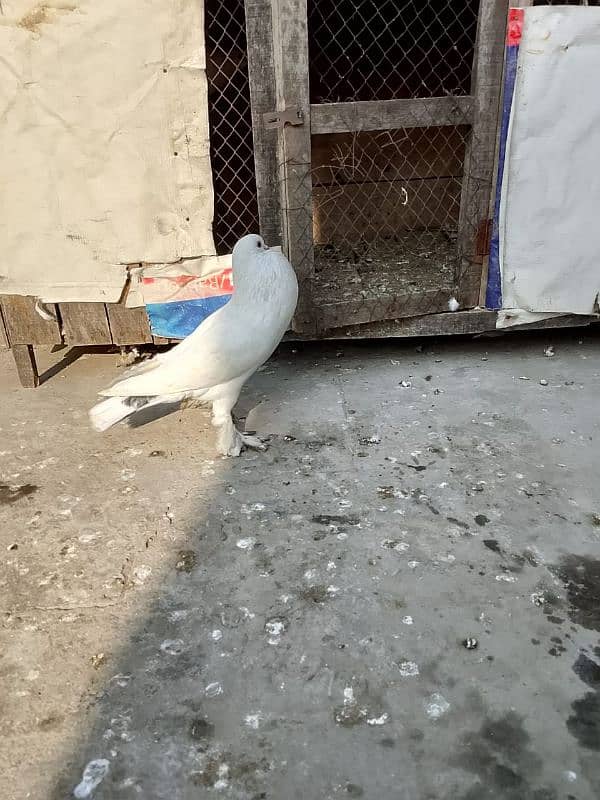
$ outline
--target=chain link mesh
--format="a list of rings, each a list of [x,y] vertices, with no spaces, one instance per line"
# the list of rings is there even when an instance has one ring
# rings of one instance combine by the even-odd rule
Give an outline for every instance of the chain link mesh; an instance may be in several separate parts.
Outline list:
[[[468,115],[456,103],[453,126],[417,127],[312,136],[313,226],[315,249],[315,302],[325,309],[321,327],[333,327],[446,310],[459,280],[458,232],[466,148],[470,132]],[[473,0],[312,0],[308,5],[311,102],[322,103],[466,96],[471,92],[471,74],[479,3]],[[479,220],[462,220],[472,233]],[[330,300],[337,297],[339,310]]]
[[[205,31],[208,89],[211,161],[214,193],[214,211],[213,234],[218,255],[230,253],[238,239],[259,227],[254,161],[253,140],[248,71],[244,0],[205,0]]]
[[[311,99],[315,103],[443,96],[469,93],[471,68],[477,19],[478,0],[463,2],[456,0],[311,0],[308,5]]]

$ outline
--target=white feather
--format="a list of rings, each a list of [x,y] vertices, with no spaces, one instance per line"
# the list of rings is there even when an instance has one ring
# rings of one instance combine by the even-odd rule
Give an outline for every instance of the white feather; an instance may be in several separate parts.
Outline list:
[[[282,253],[268,249],[257,249],[255,240],[260,237],[249,236],[241,240],[234,250],[233,263],[234,293],[230,301],[200,324],[197,329],[173,349],[148,361],[101,393],[106,396],[136,396],[169,395],[192,392],[225,384],[245,374],[251,374],[271,356],[289,325],[297,302],[297,282],[291,266]],[[243,243],[251,246],[255,252],[246,252],[248,248],[235,252]]]
[[[112,397],[102,401],[93,407],[90,411],[90,420],[92,425],[97,431],[101,432],[106,430],[132,413],[135,409],[125,403],[125,399],[118,397]]]
[[[150,400],[159,396],[165,403],[190,397],[218,404],[219,419],[230,418],[230,412],[244,383],[272,354],[289,326],[297,303],[298,289],[295,273],[283,253],[267,248],[260,236],[250,235],[240,240],[234,249],[232,259],[234,292],[231,300],[207,319],[179,345],[129,370],[124,377],[100,393],[111,398],[146,397]],[[109,428],[111,415],[117,416],[117,405],[104,407],[101,402],[91,413],[92,419]]]

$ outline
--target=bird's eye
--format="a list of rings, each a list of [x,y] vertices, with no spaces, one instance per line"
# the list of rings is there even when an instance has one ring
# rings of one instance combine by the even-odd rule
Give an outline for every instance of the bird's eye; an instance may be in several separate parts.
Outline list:
[[[262,247],[262,243],[260,242],[261,241],[257,242],[257,247],[260,248]]]

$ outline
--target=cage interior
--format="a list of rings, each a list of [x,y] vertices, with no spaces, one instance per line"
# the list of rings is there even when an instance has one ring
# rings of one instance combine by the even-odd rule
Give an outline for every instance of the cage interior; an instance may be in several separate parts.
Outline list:
[[[458,225],[465,150],[470,128],[465,124],[452,127],[409,127],[391,130],[315,135],[312,141],[313,208],[317,292],[326,298],[335,289],[345,296],[395,294],[452,286],[455,279]],[[469,95],[478,9],[478,1],[424,0],[312,0],[309,4],[309,50],[311,102],[317,103],[426,98]]]

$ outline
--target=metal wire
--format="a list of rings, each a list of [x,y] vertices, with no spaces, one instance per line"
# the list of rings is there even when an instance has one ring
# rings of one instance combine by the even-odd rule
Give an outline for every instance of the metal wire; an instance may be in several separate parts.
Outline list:
[[[313,206],[315,254],[315,302],[324,306],[334,298],[348,303],[350,321],[365,323],[388,318],[445,310],[460,277],[458,273],[458,230],[466,146],[470,132],[467,118],[457,113],[455,127],[408,127],[400,129],[313,136],[312,153]],[[471,75],[478,10],[477,0],[312,0],[308,5],[311,102],[321,103],[469,95],[471,88]],[[480,220],[463,220],[463,224],[473,230]],[[342,322],[343,316],[332,315],[330,322]]]
[[[205,0],[205,33],[207,66],[211,160],[214,194],[214,211],[213,234],[218,255],[229,253],[238,239],[250,232],[258,232],[258,211],[254,165],[252,124],[248,72],[244,0]]]
[[[314,103],[468,94],[477,18],[478,0],[463,2],[456,0],[309,0],[308,7],[311,98]]]

